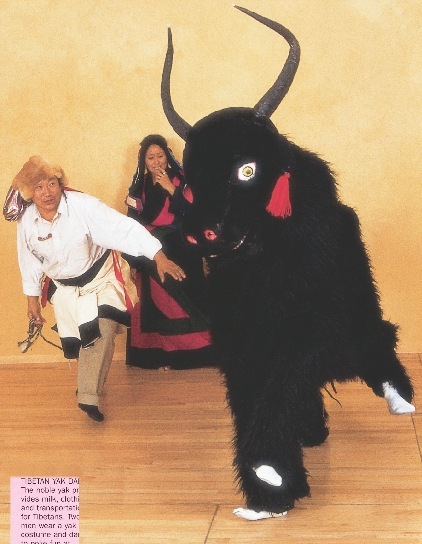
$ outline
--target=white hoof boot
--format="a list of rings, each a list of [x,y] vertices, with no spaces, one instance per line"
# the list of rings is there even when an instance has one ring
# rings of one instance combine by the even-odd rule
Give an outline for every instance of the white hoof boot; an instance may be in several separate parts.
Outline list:
[[[384,382],[382,385],[386,401],[387,401],[390,413],[394,415],[399,415],[411,413],[415,412],[415,407],[400,396],[396,389],[388,382]]]
[[[277,473],[273,467],[266,465],[262,465],[257,468],[254,468],[254,470],[259,479],[273,486],[277,486],[278,487],[282,485],[282,477]]]
[[[249,521],[253,521],[271,518],[281,517],[286,515],[287,511],[280,513],[273,513],[265,511],[255,512],[257,511],[241,508],[236,508],[233,512],[236,516],[240,517]]]

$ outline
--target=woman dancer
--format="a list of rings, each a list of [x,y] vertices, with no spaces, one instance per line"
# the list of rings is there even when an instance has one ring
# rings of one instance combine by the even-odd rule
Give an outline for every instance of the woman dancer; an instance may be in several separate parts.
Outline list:
[[[168,258],[177,263],[186,272],[186,277],[181,283],[167,278],[164,283],[160,282],[154,269],[145,258],[135,258],[124,254],[132,269],[136,270],[136,279],[140,300],[132,313],[132,324],[127,343],[127,364],[144,368],[161,369],[181,369],[211,365],[211,339],[207,314],[206,279],[204,273],[202,258],[188,250],[180,235],[180,220],[190,205],[191,197],[190,189],[185,185],[182,166],[176,161],[163,136],[153,134],[144,138],[140,145],[138,164],[126,202],[128,206],[128,215],[146,227],[152,235],[159,239]]]

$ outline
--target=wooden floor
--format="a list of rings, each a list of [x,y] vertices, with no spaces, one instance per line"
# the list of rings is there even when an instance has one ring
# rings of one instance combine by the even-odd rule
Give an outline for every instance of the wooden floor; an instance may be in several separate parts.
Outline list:
[[[114,362],[102,406],[107,420],[101,424],[93,422],[77,408],[75,396],[76,364],[70,369],[66,363],[48,364],[5,364],[0,366],[0,477],[0,544],[9,543],[10,476],[47,476],[80,477],[80,544],[194,544],[321,543],[338,541],[344,543],[422,543],[422,359],[420,355],[401,355],[413,379],[416,391],[416,415],[389,416],[385,401],[374,396],[368,388],[359,383],[339,385],[337,391],[342,408],[328,396],[325,403],[330,414],[330,436],[323,446],[306,450],[305,460],[313,497],[301,501],[285,518],[248,522],[233,515],[232,509],[244,504],[236,490],[231,467],[231,422],[220,377],[215,369],[161,372],[127,368],[123,362]]]

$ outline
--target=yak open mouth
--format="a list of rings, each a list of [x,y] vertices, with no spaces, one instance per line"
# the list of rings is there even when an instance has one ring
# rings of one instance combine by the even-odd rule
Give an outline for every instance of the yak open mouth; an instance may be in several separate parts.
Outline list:
[[[246,238],[248,233],[242,237],[242,238],[236,245],[230,248],[228,248],[224,250],[220,253],[219,254],[209,255],[208,258],[214,258],[219,257],[229,252],[234,251],[241,247],[244,242]]]

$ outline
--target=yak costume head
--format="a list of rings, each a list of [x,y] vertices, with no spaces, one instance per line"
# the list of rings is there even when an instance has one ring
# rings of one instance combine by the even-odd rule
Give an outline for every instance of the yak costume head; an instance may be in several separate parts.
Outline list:
[[[169,28],[169,41],[162,81],[162,99],[164,111],[172,127],[186,142],[183,158],[186,182],[192,190],[193,198],[191,209],[184,222],[184,232],[187,241],[201,249],[205,255],[221,254],[242,244],[250,232],[256,219],[261,218],[264,213],[279,218],[285,218],[291,215],[289,188],[290,169],[294,160],[291,145],[285,137],[279,134],[276,128],[269,118],[288,91],[297,70],[300,54],[299,44],[291,32],[282,25],[235,5],[240,10],[277,32],[286,39],[290,46],[288,58],[276,82],[253,108],[228,108],[212,113],[191,127],[174,110],[170,95],[170,79],[173,57],[172,35]]]

